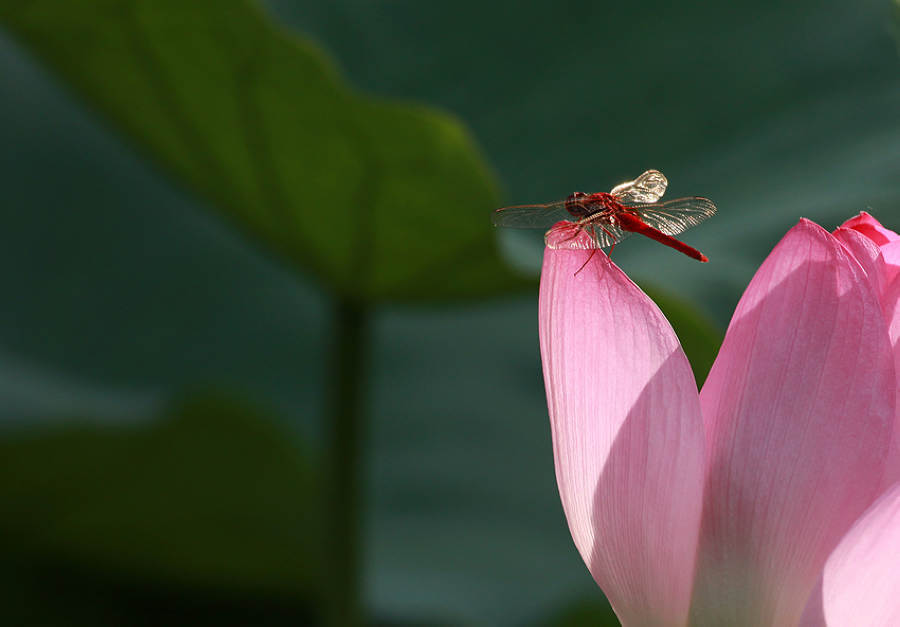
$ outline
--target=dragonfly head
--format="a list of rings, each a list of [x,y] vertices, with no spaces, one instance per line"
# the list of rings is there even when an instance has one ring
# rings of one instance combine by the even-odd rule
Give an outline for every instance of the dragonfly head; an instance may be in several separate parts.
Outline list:
[[[583,201],[590,195],[582,192],[574,192],[567,197],[565,203],[565,208],[573,217],[580,218],[585,217],[589,213],[588,209]]]

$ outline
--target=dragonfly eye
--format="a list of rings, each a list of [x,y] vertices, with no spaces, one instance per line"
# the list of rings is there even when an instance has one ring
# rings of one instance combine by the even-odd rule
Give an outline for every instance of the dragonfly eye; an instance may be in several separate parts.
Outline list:
[[[586,216],[588,211],[583,202],[583,199],[589,195],[582,192],[575,192],[566,197],[565,206],[566,210],[573,216],[578,218]]]

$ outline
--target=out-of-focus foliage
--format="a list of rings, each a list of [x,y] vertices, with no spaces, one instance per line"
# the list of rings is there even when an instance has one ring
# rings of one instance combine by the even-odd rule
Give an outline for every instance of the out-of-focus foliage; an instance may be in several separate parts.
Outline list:
[[[575,602],[558,611],[547,618],[535,623],[536,627],[619,627],[619,622],[608,602],[604,599],[598,598],[591,600],[587,599]]]
[[[894,7],[894,34],[898,48],[898,52],[900,52],[900,0],[895,0]]]
[[[311,461],[270,418],[234,400],[201,398],[177,402],[155,421],[132,425],[76,421],[5,433],[0,442],[0,542],[5,561],[21,559],[13,595],[2,605],[9,613],[20,600],[27,603],[45,594],[44,605],[58,605],[52,595],[83,589],[86,605],[103,612],[119,611],[156,588],[160,597],[188,596],[229,598],[238,606],[244,598],[251,608],[282,604],[294,616],[318,597],[320,531],[311,513],[318,508]]]
[[[212,207],[234,220],[265,246],[304,270],[314,272],[329,288],[353,299],[444,299],[485,295],[527,284],[500,261],[488,215],[499,203],[492,178],[465,129],[449,116],[418,106],[397,104],[362,96],[345,87],[335,70],[315,48],[271,24],[249,0],[127,0],[80,0],[58,3],[0,1],[0,20],[16,35],[165,166],[212,201]]]

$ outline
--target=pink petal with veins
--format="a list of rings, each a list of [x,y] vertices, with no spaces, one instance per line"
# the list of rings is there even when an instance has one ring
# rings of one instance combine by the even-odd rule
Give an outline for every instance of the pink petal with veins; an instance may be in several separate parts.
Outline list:
[[[829,558],[822,577],[802,621],[804,627],[824,626],[835,627],[888,627],[900,625],[900,577],[897,572],[900,567],[900,482],[883,494],[852,527]]]
[[[889,335],[894,356],[895,373],[900,377],[900,282],[896,278],[897,267],[892,267],[885,262],[884,253],[897,254],[900,241],[893,241],[879,247],[868,237],[858,230],[841,226],[835,231],[835,235],[861,264],[880,299],[883,314],[889,329]],[[898,404],[898,413],[895,419],[894,434],[882,484],[883,489],[900,480],[900,404]],[[900,264],[900,258],[895,258],[894,262]],[[896,388],[900,393],[900,380]]]
[[[884,227],[881,223],[868,213],[864,211],[859,214],[849,219],[842,224],[840,228],[850,228],[861,232],[878,245],[880,246],[889,242],[900,241],[900,235],[893,231]]]
[[[878,298],[860,265],[834,236],[804,219],[786,235],[758,270],[738,305],[718,357],[702,390],[701,401],[710,456],[691,622],[708,625],[795,625],[830,553],[857,518],[877,496],[894,425],[896,380],[887,327]]]
[[[872,216],[866,212],[861,212],[860,214],[844,222],[838,230],[847,229],[852,229],[865,236],[880,248],[886,265],[886,282],[892,282],[900,271],[900,235],[893,231],[884,227]]]
[[[892,241],[888,243],[880,246],[883,257],[887,267],[887,278],[889,282],[895,282],[900,271],[900,241]]]
[[[881,250],[877,244],[858,230],[844,227],[838,227],[833,234],[860,264],[880,299],[881,299],[888,285],[887,268]]]
[[[704,453],[704,436],[696,385],[687,360],[669,324],[654,303],[600,250],[584,265],[592,251],[546,250],[541,280],[540,301],[540,339],[558,485],[563,507],[576,547],[624,625],[684,625],[687,618],[702,501]]]

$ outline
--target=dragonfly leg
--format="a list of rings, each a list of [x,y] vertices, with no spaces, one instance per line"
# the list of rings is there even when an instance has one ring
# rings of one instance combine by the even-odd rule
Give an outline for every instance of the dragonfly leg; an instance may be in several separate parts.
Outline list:
[[[596,252],[597,252],[597,248],[592,248],[591,253],[587,259],[582,266],[573,274],[576,276],[586,267],[593,257]],[[590,231],[591,237],[596,243],[596,236],[594,224],[590,224]]]
[[[602,226],[600,227],[609,238],[612,243],[607,256],[611,256],[612,253],[616,245],[615,237],[604,227]]]

